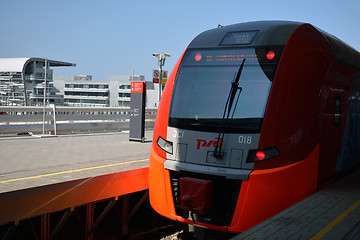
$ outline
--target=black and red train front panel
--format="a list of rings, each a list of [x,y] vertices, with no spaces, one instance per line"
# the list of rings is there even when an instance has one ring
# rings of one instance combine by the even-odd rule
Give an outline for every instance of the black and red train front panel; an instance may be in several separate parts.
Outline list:
[[[261,126],[272,83],[266,75],[259,63],[255,48],[244,48],[240,49],[228,48],[206,50],[202,49],[187,50],[178,73],[173,93],[166,139],[172,143],[173,151],[167,154],[164,166],[170,173],[174,201],[177,215],[188,218],[191,211],[198,221],[220,226],[230,226],[240,191],[242,180],[248,180],[254,165],[253,161],[247,161],[249,151],[258,147]],[[225,106],[231,89],[231,84],[241,64],[245,60],[240,76],[238,89],[234,95],[233,106],[230,108]],[[199,189],[205,189],[209,197],[203,198],[204,194],[198,194]],[[216,148],[220,150],[219,156],[215,156],[214,152]],[[210,181],[210,185],[201,181]],[[183,179],[188,179],[184,183]]]
[[[319,150],[322,101],[317,96],[321,95],[322,85],[328,69],[335,61],[330,48],[319,32],[310,25],[302,25],[291,22],[256,22],[236,25],[208,31],[195,38],[175,67],[163,94],[157,117],[150,160],[150,201],[154,209],[164,216],[188,223],[219,230],[237,232],[243,231],[284,209],[314,192],[318,184],[319,158]],[[346,124],[340,123],[339,132]]]

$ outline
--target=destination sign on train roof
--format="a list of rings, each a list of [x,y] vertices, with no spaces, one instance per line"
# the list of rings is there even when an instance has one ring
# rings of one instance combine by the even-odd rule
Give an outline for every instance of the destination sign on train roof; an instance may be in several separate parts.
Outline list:
[[[228,32],[223,39],[220,44],[220,45],[224,46],[229,45],[247,45],[251,44],[257,33],[257,31],[247,31],[245,32]]]

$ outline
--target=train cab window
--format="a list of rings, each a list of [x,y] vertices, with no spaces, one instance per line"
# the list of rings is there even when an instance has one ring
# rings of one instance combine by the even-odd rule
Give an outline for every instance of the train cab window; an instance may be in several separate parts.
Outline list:
[[[263,117],[272,83],[264,72],[260,65],[254,48],[235,48],[233,49],[188,50],[179,69],[172,98],[169,121],[170,126],[186,129],[216,132],[221,128],[224,132],[260,132]],[[223,115],[232,82],[238,70],[240,65],[245,58],[244,65],[239,82],[239,86],[243,89],[235,96],[231,113],[229,118],[224,120]]]

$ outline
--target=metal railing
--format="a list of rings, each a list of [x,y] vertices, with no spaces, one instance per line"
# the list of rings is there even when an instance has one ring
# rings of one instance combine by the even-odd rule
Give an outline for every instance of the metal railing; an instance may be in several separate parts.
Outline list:
[[[60,131],[75,131],[112,130],[128,130],[130,127],[130,108],[110,107],[68,107],[51,105],[46,107],[16,106],[0,106],[0,134],[11,133],[15,133],[42,132],[44,127],[46,132],[52,132],[55,134]],[[146,115],[145,127],[150,128],[154,126],[157,109],[145,109]],[[45,110],[45,118],[43,118],[44,108]]]

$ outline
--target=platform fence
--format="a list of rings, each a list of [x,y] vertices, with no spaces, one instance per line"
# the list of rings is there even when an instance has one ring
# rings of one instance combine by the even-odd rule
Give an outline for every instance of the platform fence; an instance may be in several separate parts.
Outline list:
[[[130,127],[130,108],[114,107],[70,107],[50,105],[46,107],[20,106],[0,106],[0,134],[8,134],[15,133],[19,134],[26,133],[40,133],[44,131],[47,133],[56,134],[60,132],[87,131],[105,131],[128,130]],[[154,126],[157,109],[146,109],[146,113],[145,128],[151,128]]]

